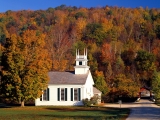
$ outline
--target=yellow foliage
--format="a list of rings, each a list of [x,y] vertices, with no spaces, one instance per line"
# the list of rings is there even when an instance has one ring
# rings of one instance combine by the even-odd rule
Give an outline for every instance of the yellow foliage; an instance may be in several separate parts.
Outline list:
[[[58,17],[57,22],[58,23],[61,25],[63,25],[66,21],[67,14],[66,14],[62,11],[58,10],[54,13],[56,14],[54,15]]]
[[[82,35],[82,33],[83,31],[86,26],[87,22],[86,23],[86,19],[80,18],[76,21],[76,30],[78,35],[77,35],[80,39]]]
[[[106,32],[108,32],[111,28],[112,30],[113,25],[111,20],[107,20],[106,18],[101,18],[102,25],[105,33]]]
[[[87,8],[83,8],[83,7],[78,10],[85,13],[88,12]]]
[[[123,74],[118,74],[120,75],[117,75],[114,82],[116,83],[114,83],[116,87],[113,89],[117,91],[119,95],[126,95],[132,97],[136,97],[138,92],[139,92],[139,88],[140,88],[138,84],[139,83],[137,83],[130,78],[125,78],[127,77]]]

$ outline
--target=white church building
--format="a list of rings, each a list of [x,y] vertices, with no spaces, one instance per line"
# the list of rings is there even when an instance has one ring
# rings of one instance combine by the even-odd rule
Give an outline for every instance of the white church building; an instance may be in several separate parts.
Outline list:
[[[94,86],[93,88],[94,82],[91,73],[87,64],[88,61],[87,56],[87,50],[84,50],[84,55],[79,55],[79,51],[80,50],[76,51],[76,60],[75,71],[73,72],[55,72],[53,71],[48,73],[50,78],[47,89],[43,91],[43,93],[41,97],[35,100],[35,105],[38,106],[54,105],[65,106],[76,106],[83,105],[83,104],[82,100],[87,98],[89,99],[95,95],[101,96],[101,92],[97,89]]]

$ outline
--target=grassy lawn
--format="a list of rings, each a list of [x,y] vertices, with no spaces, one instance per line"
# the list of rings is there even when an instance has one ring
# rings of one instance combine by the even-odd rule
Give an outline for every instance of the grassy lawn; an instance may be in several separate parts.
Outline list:
[[[103,108],[105,107],[95,108],[77,107],[40,107],[28,106],[28,107],[21,108],[23,107],[16,107],[0,108],[0,120],[76,120],[74,119],[79,120],[125,120],[128,115],[130,111],[131,110],[127,109],[121,108],[123,109],[117,108]]]

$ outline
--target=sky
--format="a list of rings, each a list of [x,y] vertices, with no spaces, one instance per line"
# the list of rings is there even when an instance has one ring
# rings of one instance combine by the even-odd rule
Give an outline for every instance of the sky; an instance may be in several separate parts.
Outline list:
[[[130,8],[142,7],[145,8],[145,7],[152,8],[160,8],[160,0],[0,0],[0,12],[5,12],[9,10],[15,11],[22,10],[45,10],[49,8],[50,7],[54,8],[63,4],[67,6],[85,7],[89,8],[92,7],[103,7],[107,5],[110,6],[114,6]]]

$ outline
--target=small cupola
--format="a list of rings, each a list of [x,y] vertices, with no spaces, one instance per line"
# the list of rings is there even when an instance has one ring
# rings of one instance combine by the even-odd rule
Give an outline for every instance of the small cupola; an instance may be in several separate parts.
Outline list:
[[[79,50],[76,50],[76,57],[75,62],[76,60],[76,66],[74,67],[75,69],[75,74],[86,74],[88,72],[89,68],[89,66],[87,64],[88,61],[87,56],[87,49],[84,49],[84,54],[82,55],[79,54]]]

